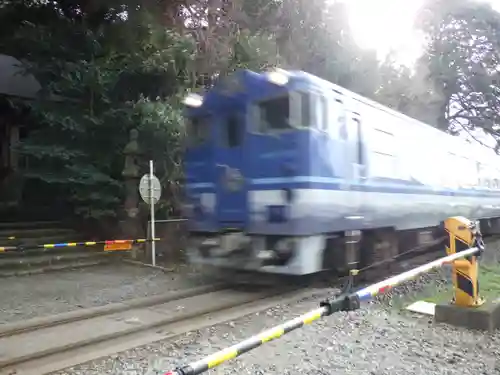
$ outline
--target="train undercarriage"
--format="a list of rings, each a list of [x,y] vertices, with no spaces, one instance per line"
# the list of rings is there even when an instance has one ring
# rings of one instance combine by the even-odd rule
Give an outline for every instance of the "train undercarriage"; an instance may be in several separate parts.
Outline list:
[[[258,275],[271,274],[284,278],[300,279],[310,275],[326,272],[340,276],[347,275],[351,269],[365,270],[379,264],[384,264],[377,268],[377,272],[385,270],[390,271],[391,265],[397,261],[440,249],[445,253],[446,234],[443,226],[398,231],[394,228],[381,228],[359,231],[350,231],[321,235],[295,237],[287,236],[267,236],[247,235],[241,232],[229,232],[217,235],[199,234],[191,236],[188,257],[191,264],[201,265],[213,275],[223,278],[246,275],[251,279],[248,282],[242,276],[240,281],[253,283]],[[500,234],[500,218],[480,220],[480,228],[485,236]]]

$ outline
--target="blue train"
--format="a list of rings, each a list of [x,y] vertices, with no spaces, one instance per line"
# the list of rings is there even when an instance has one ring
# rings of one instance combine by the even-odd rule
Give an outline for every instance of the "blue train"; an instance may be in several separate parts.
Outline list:
[[[483,232],[500,230],[500,157],[493,150],[445,133],[327,81],[301,71],[286,71],[277,69],[258,73],[242,69],[221,80],[203,96],[191,95],[185,98],[188,137],[185,155],[185,210],[191,235],[188,256],[192,263],[235,269],[294,275],[305,275],[331,269],[341,271],[359,267],[392,257],[410,248],[439,241],[441,224],[447,217],[459,215],[481,221]]]

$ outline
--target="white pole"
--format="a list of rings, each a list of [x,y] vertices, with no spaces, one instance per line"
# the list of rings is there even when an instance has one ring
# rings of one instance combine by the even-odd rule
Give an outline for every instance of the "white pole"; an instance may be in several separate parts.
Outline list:
[[[155,215],[153,195],[153,162],[151,159],[149,163],[150,168],[149,185],[149,191],[150,205],[151,213],[150,211],[151,221],[151,237],[152,243],[151,241],[152,257],[152,265],[156,267],[156,260],[155,237]]]

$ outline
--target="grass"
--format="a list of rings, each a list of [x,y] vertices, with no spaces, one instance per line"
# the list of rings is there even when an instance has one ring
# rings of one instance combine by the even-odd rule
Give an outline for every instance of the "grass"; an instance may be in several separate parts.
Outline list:
[[[500,264],[479,265],[479,292],[480,296],[486,299],[487,303],[491,303],[496,300],[500,300]],[[449,303],[453,296],[453,286],[450,282],[447,286],[438,290],[430,284],[419,293],[419,300],[423,300],[429,302],[438,304]]]
[[[392,300],[392,306],[390,310],[402,312],[413,302],[421,300],[428,302],[439,304],[449,304],[453,297],[453,286],[451,282],[443,285],[439,285],[431,283],[427,284],[417,291],[409,293],[401,297],[397,297]],[[493,302],[500,303],[500,263],[492,263],[494,264],[480,265],[479,270],[479,295],[487,300],[482,308],[489,308]]]

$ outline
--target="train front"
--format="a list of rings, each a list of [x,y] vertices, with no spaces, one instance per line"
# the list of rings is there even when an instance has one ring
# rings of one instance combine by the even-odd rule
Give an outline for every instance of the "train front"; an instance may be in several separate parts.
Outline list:
[[[186,178],[185,205],[190,234],[188,257],[191,264],[201,264],[219,267],[295,275],[317,272],[321,266],[301,250],[312,240],[302,233],[307,229],[307,224],[293,219],[293,211],[307,195],[298,189],[296,176],[306,176],[308,172],[308,129],[311,124],[311,101],[306,90],[293,90],[289,73],[279,70],[263,73],[256,73],[244,70],[237,72],[217,84],[202,97],[190,95],[185,99],[188,136],[184,162]]]

